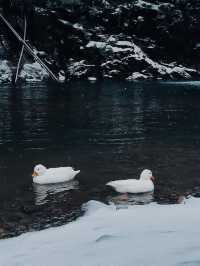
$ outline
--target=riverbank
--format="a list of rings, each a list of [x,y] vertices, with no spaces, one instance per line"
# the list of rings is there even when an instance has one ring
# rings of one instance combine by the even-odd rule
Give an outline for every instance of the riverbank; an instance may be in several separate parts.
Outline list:
[[[175,3],[171,1],[144,1],[138,0],[133,2],[121,1],[114,2],[110,1],[88,1],[83,3],[79,1],[72,4],[59,4],[54,1],[41,4],[40,3],[29,5],[28,27],[27,38],[32,45],[35,52],[52,70],[61,80],[90,79],[155,80],[187,80],[200,78],[199,67],[200,58],[199,51],[199,4],[191,1],[187,2],[179,1]],[[20,47],[13,36],[11,37],[8,29],[2,26],[2,32],[0,50],[0,60],[8,60],[0,63],[0,73],[5,73],[0,77],[0,82],[11,82],[10,71],[16,68],[16,62],[19,55]],[[38,65],[33,64],[32,59],[26,55],[20,76],[20,80],[31,82],[39,81],[48,78],[43,72]],[[6,17],[22,36],[23,32],[23,22],[20,4],[6,4],[4,11]]]

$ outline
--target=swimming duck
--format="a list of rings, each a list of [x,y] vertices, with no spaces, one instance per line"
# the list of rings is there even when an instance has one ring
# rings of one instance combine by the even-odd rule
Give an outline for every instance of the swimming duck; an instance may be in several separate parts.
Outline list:
[[[105,185],[110,186],[120,193],[140,193],[151,192],[154,190],[154,186],[153,182],[155,178],[153,177],[152,172],[151,170],[146,169],[142,171],[142,172],[139,179],[138,179],[118,180],[109,182]]]
[[[32,175],[33,179],[33,182],[39,184],[48,184],[59,183],[69,181],[73,179],[80,171],[80,170],[75,171],[72,167],[67,167],[49,168],[47,169],[46,167],[41,164],[39,164],[34,167],[34,171]]]

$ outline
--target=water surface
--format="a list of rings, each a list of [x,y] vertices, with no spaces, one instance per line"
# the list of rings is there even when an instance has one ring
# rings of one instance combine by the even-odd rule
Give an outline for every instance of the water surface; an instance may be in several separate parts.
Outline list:
[[[93,83],[87,82],[73,82],[61,87],[55,84],[33,85],[27,85],[15,87],[1,85],[0,92],[0,231],[0,237],[11,236],[26,231],[62,224],[77,217],[81,214],[80,205],[90,199],[102,200],[106,202],[111,200],[115,202],[118,196],[105,188],[105,183],[114,179],[137,178],[143,168],[150,168],[157,177],[155,195],[139,195],[131,197],[130,203],[146,203],[152,201],[156,201],[160,203],[175,203],[180,195],[200,195],[200,82],[165,83],[153,83],[139,82],[134,83],[106,81]],[[75,183],[44,186],[36,186],[32,184],[32,175],[33,166],[39,163],[52,167],[70,165],[81,170]],[[122,202],[127,202],[126,198],[122,198]]]

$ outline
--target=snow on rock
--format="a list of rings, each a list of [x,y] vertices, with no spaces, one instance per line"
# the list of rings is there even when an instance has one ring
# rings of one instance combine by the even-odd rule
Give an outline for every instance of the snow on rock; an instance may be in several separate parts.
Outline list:
[[[94,67],[94,65],[92,65],[86,64],[85,60],[83,60],[76,62],[75,60],[71,59],[67,69],[68,71],[69,76],[75,78],[85,78],[89,73],[90,69]]]
[[[29,64],[25,64],[22,69],[19,76],[22,80],[29,82],[36,82],[41,81],[46,78],[48,77],[48,75],[45,70],[41,67],[39,63],[35,62],[36,63]],[[13,74],[11,69],[7,60],[2,60],[4,61],[0,61],[0,83],[5,82],[11,82],[12,80],[12,76]]]
[[[83,30],[84,29],[82,25],[78,23],[76,23],[72,26],[75,28],[79,30]]]
[[[116,46],[110,45],[110,42],[114,41],[113,40],[111,37],[107,42],[95,41],[91,41],[85,46],[88,48],[94,47],[98,49],[105,49],[106,51],[110,51],[114,53],[125,52],[131,52],[132,50],[132,48],[126,47],[123,48],[118,46],[128,46],[126,45],[127,41],[126,43],[125,41],[123,45],[121,45],[119,41],[118,43],[117,41]],[[131,47],[133,47],[132,45]]]
[[[110,46],[107,48],[113,49],[111,50],[115,53],[124,52],[130,52],[133,50],[131,48],[127,48],[115,47]]]
[[[199,252],[200,216],[198,215],[200,206],[200,199],[195,198],[191,198],[186,200],[184,204],[170,205],[159,205],[155,203],[144,205],[134,205],[122,209],[118,209],[114,206],[106,205],[99,202],[91,201],[84,206],[87,213],[76,221],[60,227],[48,229],[43,231],[23,234],[19,237],[0,241],[0,266],[39,266],[53,266],[57,265],[62,266],[117,266],[131,266],[135,265],[150,266],[164,266],[199,265],[200,257]]]
[[[35,62],[31,64],[24,64],[24,65],[20,73],[19,77],[23,80],[27,81],[28,82],[37,82],[41,81],[45,79],[49,76],[47,72],[43,69],[39,63]]]
[[[134,44],[132,42],[128,41],[117,41],[116,45],[121,46],[134,47]]]
[[[9,64],[7,60],[3,60],[1,61],[0,62],[0,83],[9,82],[11,82],[12,78],[12,72],[10,66],[9,68]]]
[[[119,77],[123,77],[129,80],[142,79],[181,79],[191,79],[198,71],[175,64],[166,64],[161,62],[157,62],[152,59],[137,45],[132,41],[130,39],[126,40],[121,38],[110,36],[107,40],[105,36],[99,36],[103,41],[89,41],[85,48],[94,48],[98,50],[101,55],[105,57],[106,61],[102,62],[101,65],[104,77]]]
[[[68,21],[62,19],[58,19],[58,22],[59,20],[62,24],[67,25],[71,25],[69,26],[73,25]]]
[[[106,40],[111,43],[116,41],[116,40],[112,35]]]
[[[67,20],[59,19],[57,20],[62,23],[64,25],[75,29],[79,31],[83,31],[84,29],[82,25],[78,23],[73,24]]]
[[[160,5],[151,3],[146,1],[141,0],[137,0],[135,4],[134,2],[134,5],[140,8],[153,10],[155,11],[159,11]]]
[[[98,41],[91,41],[85,46],[88,48],[94,47],[95,48],[102,49],[106,47],[108,45],[104,42]]]
[[[126,79],[130,81],[137,80],[142,80],[150,78],[146,75],[138,72],[133,72],[135,73],[131,73],[133,74],[126,78]]]

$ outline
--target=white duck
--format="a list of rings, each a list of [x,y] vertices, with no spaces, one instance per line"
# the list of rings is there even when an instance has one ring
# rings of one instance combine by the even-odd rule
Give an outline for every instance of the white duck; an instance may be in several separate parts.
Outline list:
[[[33,182],[39,184],[48,184],[59,183],[69,181],[73,179],[80,171],[80,170],[75,171],[72,167],[65,167],[51,168],[47,169],[46,167],[41,164],[34,166],[34,171],[32,175],[33,178]]]
[[[154,190],[154,186],[153,181],[155,179],[152,174],[152,171],[151,171],[147,169],[143,170],[140,176],[140,179],[136,180],[137,179],[120,180],[112,181],[107,183],[106,185],[110,186],[120,193],[140,193],[151,192]]]

